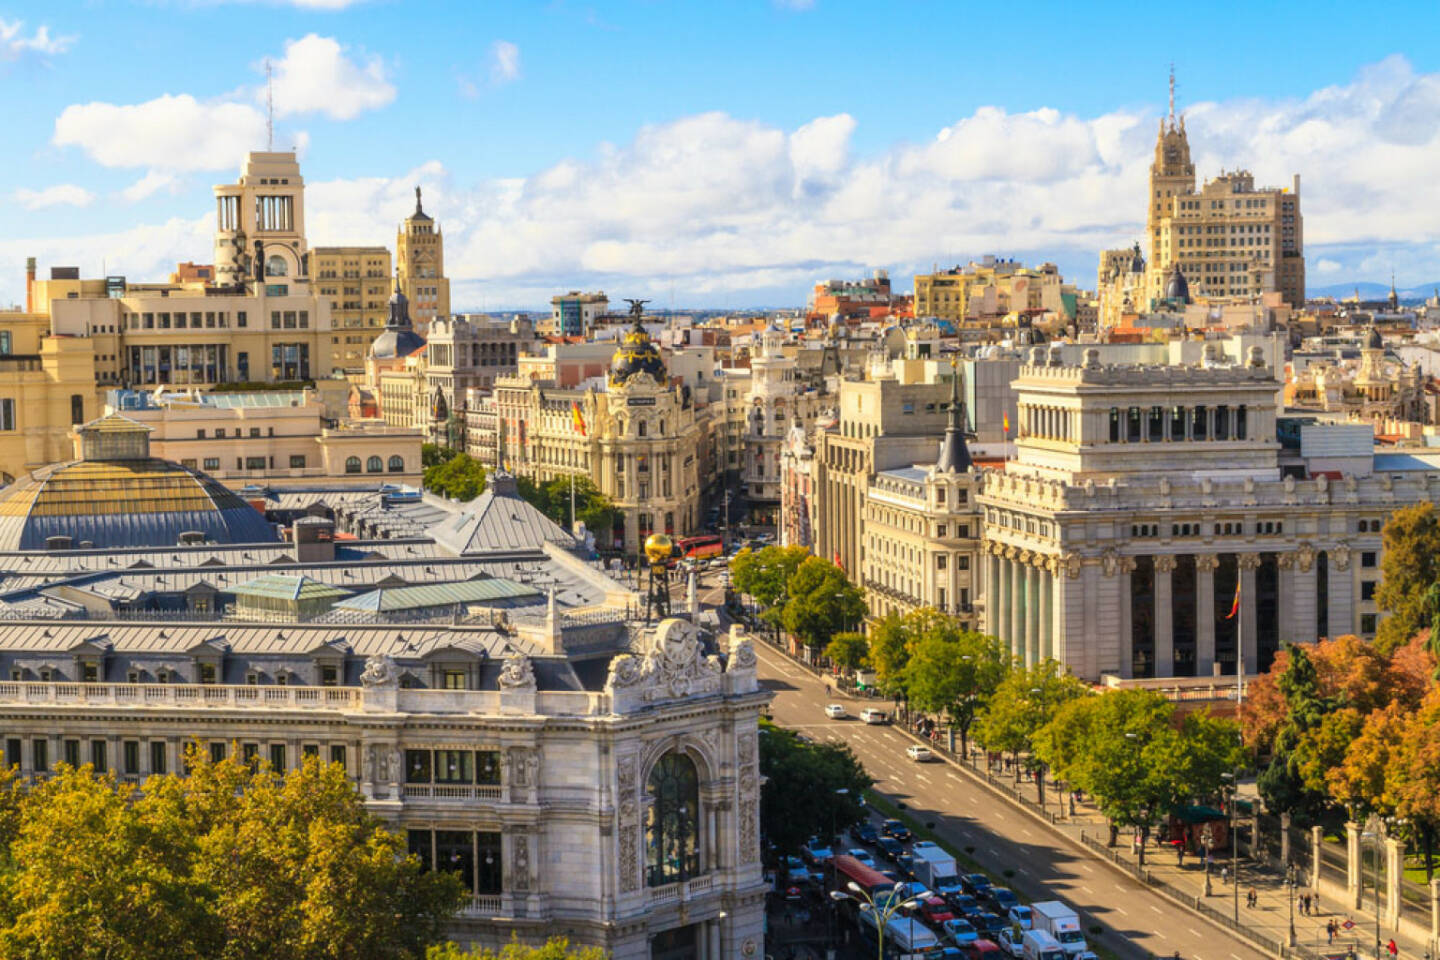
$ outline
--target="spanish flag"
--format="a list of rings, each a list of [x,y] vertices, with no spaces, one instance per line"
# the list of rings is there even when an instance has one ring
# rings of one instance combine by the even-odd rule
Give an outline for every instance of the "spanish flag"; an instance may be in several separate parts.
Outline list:
[[[1229,612],[1226,616],[1226,620],[1235,618],[1239,611],[1240,603],[1240,590],[1241,582],[1237,575],[1237,581],[1235,593],[1231,608]]]
[[[587,436],[586,426],[578,402],[572,401],[571,409],[572,415],[572,422],[575,429],[582,437]]]
[[[1010,423],[1008,415],[1008,410],[1002,414],[1003,431],[1008,434],[1010,427]]]

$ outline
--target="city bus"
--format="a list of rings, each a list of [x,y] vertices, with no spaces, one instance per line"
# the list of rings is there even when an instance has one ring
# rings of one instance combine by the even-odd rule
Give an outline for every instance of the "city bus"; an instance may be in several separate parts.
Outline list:
[[[723,538],[719,535],[700,535],[678,539],[677,547],[681,556],[688,559],[698,560],[721,556],[723,552]]]
[[[834,857],[834,889],[849,894],[854,894],[848,887],[851,882],[855,883],[865,894],[873,899],[882,899],[891,893],[895,886],[895,882],[878,871],[866,866],[854,857],[842,854]]]

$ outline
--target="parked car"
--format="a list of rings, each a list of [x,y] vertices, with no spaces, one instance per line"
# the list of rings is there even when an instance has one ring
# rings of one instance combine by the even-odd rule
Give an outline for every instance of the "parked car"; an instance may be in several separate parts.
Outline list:
[[[829,845],[819,838],[813,838],[802,848],[801,855],[810,865],[825,865],[832,861],[834,855]]]
[[[931,896],[922,903],[918,912],[921,919],[933,928],[939,928],[947,921],[955,920],[954,916],[950,909],[943,899],[937,896]]]
[[[1006,915],[1012,907],[1019,905],[1018,898],[1011,889],[1004,887],[994,887],[989,892],[987,896],[988,901],[995,907],[996,911],[1002,915]]]
[[[1033,916],[1030,907],[1018,904],[1011,907],[1007,913],[1007,920],[1021,931],[1033,929]]]
[[[879,838],[879,834],[874,824],[867,820],[856,824],[850,828],[850,834],[853,839],[860,842],[874,845]]]
[[[882,836],[889,837],[898,841],[907,842],[912,839],[912,834],[902,821],[896,819],[888,819],[883,821],[880,830]]]
[[[985,874],[979,873],[963,874],[960,879],[965,891],[979,898],[984,898],[991,887],[991,882]]]
[[[1022,932],[1012,928],[1007,928],[997,936],[996,944],[1012,958],[1023,958],[1024,953],[1023,946]]]
[[[911,760],[915,762],[927,763],[932,761],[936,758],[933,753],[929,748],[922,745],[914,744],[906,748],[906,756]]]
[[[867,707],[861,711],[860,718],[864,723],[874,725],[881,725],[886,724],[890,721],[886,712],[877,708]]]
[[[1002,960],[1008,955],[994,941],[983,936],[969,944],[965,948],[969,960]]]
[[[976,928],[967,919],[957,917],[942,923],[942,934],[947,941],[953,945],[958,946],[972,942],[980,937]]]
[[[881,836],[878,841],[879,852],[881,857],[891,863],[896,863],[898,857],[904,854],[904,847],[899,841],[889,836]]]
[[[857,860],[862,864],[872,869],[876,868],[876,863],[873,857],[869,851],[863,848],[853,848],[846,850],[846,854]]]
[[[783,860],[784,875],[788,883],[808,883],[811,878],[810,872],[801,859],[796,856],[786,856]]]
[[[848,714],[844,705],[836,703],[832,703],[825,706],[824,711],[827,718],[832,719],[843,719],[847,718]]]

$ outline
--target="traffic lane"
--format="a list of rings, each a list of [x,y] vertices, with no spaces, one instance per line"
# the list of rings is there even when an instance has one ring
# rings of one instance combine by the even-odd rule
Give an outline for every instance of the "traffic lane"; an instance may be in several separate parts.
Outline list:
[[[922,822],[934,822],[936,832],[999,877],[1007,869],[1016,871],[1010,881],[1029,899],[1059,898],[1104,922],[1131,942],[1118,952],[1134,956],[1172,956],[1177,949],[1189,960],[1261,960],[1265,955],[1219,933],[1146,887],[1079,852],[1032,817],[993,795],[989,790],[943,763],[919,765],[905,758],[904,750],[912,741],[890,727],[864,725],[857,720],[831,721],[822,718],[828,691],[816,677],[767,647],[759,649],[764,684],[777,692],[771,708],[777,721],[815,736],[846,741],[877,782],[876,789],[893,800],[905,803]]]

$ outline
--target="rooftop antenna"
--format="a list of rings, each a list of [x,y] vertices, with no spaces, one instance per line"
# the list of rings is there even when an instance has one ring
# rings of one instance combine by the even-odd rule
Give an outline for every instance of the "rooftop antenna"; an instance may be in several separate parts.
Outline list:
[[[1173,126],[1175,118],[1175,72],[1173,60],[1170,65],[1169,76],[1169,96],[1168,100],[1169,112],[1169,118]]]
[[[267,97],[266,101],[267,111],[266,125],[267,129],[267,152],[273,152],[273,123],[274,115],[273,92],[273,69],[271,59],[265,58],[265,70],[267,81]],[[1172,94],[1172,114],[1173,112],[1173,92]],[[1173,87],[1173,71],[1172,73],[1172,89]]]

